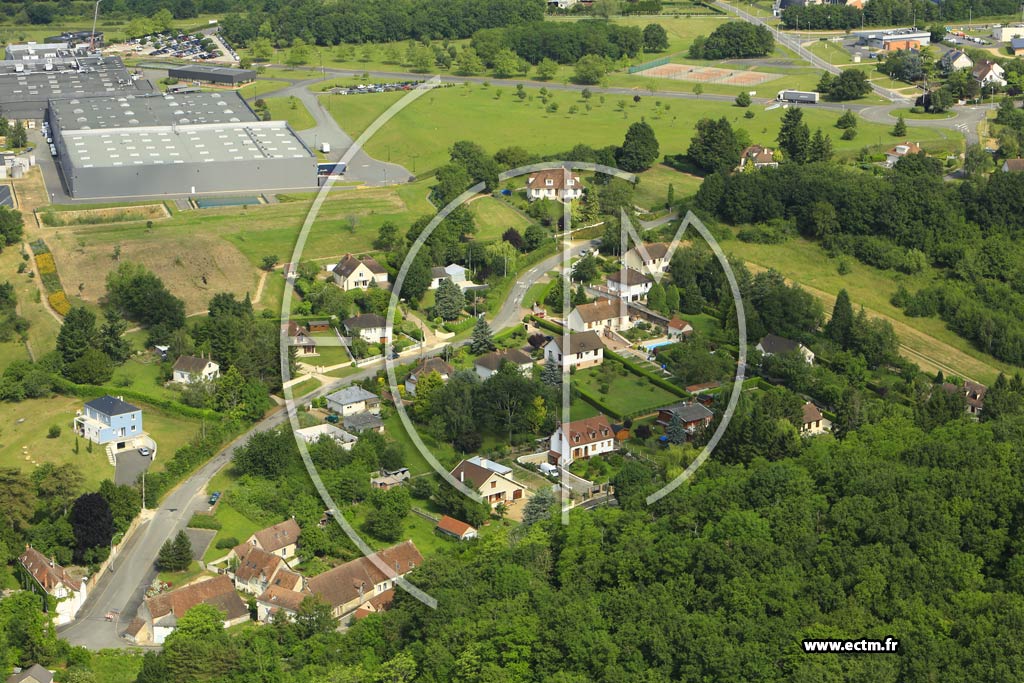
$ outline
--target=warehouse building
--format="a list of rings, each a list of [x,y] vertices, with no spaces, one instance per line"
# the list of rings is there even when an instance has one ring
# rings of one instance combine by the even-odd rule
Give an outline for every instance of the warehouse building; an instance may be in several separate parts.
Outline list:
[[[51,43],[35,43],[31,42],[23,44],[10,44],[6,46],[4,59],[10,61],[24,61],[28,62],[37,61],[57,63],[63,63],[69,60],[91,56],[96,56],[86,47],[70,47],[68,43],[63,42]]]
[[[260,121],[237,93],[185,93],[172,95],[98,97],[51,101],[49,118],[60,168],[69,193],[76,198],[105,198],[273,190],[307,189],[316,187],[316,157],[284,121]]]
[[[102,57],[97,56],[57,58],[26,61],[9,60],[0,61],[0,111],[9,119],[40,120],[44,118],[50,101],[99,95],[129,94],[153,92],[153,86],[148,80],[132,78],[119,57]]]
[[[50,43],[55,43],[64,42],[74,46],[89,46],[91,41],[92,32],[88,30],[81,30],[83,31],[65,32],[59,35],[46,37],[43,42]],[[103,46],[104,36],[104,31],[96,31],[95,35],[95,39],[92,46],[97,49]]]
[[[184,80],[227,85],[238,85],[256,80],[256,71],[252,70],[217,66],[205,64],[190,65],[168,68],[168,77]]]

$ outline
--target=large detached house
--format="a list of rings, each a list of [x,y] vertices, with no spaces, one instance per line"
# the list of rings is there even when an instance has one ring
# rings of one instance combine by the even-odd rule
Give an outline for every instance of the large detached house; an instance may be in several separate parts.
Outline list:
[[[378,286],[385,287],[388,282],[388,272],[374,259],[369,257],[360,259],[348,253],[334,268],[332,272],[335,283],[344,291],[349,291],[357,289],[368,289],[373,282]]]
[[[144,435],[142,424],[142,410],[120,399],[108,395],[85,403],[84,408],[74,419],[75,433],[99,445],[112,444],[115,450],[123,450],[131,440]]]
[[[550,439],[549,460],[551,464],[568,468],[573,462],[616,450],[617,444],[614,431],[604,415],[560,424]]]
[[[579,176],[568,169],[560,168],[542,170],[529,174],[527,182],[527,192],[529,200],[546,199],[558,200],[563,202],[575,200],[582,196],[582,186]]]
[[[172,381],[181,384],[190,384],[200,382],[213,381],[220,376],[220,366],[210,359],[186,355],[181,355],[176,361],[172,369]]]
[[[600,299],[594,302],[577,306],[570,313],[567,319],[568,328],[574,332],[611,330],[616,331],[629,330],[632,326],[629,314],[624,302],[605,299]]]
[[[340,619],[349,615],[362,605],[394,588],[397,584],[397,578],[404,576],[423,563],[423,558],[413,542],[409,540],[382,550],[369,557],[361,557],[329,570],[308,580],[307,585],[308,591],[331,605],[333,617]]]
[[[642,248],[646,253],[642,253],[639,246],[634,247],[625,253],[622,260],[625,266],[647,273],[666,272],[670,266],[668,255],[670,248],[668,243],[660,242],[658,243],[645,243]]]
[[[380,398],[376,395],[357,385],[351,385],[327,396],[327,404],[329,410],[339,415],[344,416],[368,412],[379,414],[380,410]]]
[[[776,161],[773,150],[759,145],[751,145],[744,149],[741,153],[739,169],[744,171],[748,165],[752,165],[756,169],[768,167],[778,167],[778,161]]]
[[[544,347],[545,362],[561,366],[582,369],[599,365],[603,363],[604,353],[604,345],[599,335],[592,331],[571,333],[568,337],[567,350],[562,348],[565,343],[564,335],[555,335]]]
[[[225,615],[223,624],[225,629],[249,620],[249,610],[239,596],[231,579],[224,574],[217,577],[195,583],[145,599],[139,610],[139,615],[144,623],[143,631],[154,644],[162,644],[175,629],[178,621],[188,610],[199,604],[207,604],[217,608]],[[147,639],[144,635],[141,639]]]
[[[439,357],[438,356],[421,359],[414,368],[406,379],[405,384],[406,392],[410,395],[415,396],[416,392],[416,386],[420,378],[433,372],[437,372],[443,382],[447,382],[454,373],[452,366]]]
[[[62,567],[31,546],[27,546],[19,558],[20,565],[31,580],[34,589],[47,594],[56,600],[54,623],[58,626],[72,622],[83,605],[87,596],[87,584],[85,578],[74,578]]]
[[[477,375],[483,380],[487,379],[498,371],[503,363],[511,363],[524,375],[529,375],[533,366],[533,360],[530,355],[519,349],[513,348],[504,350],[490,352],[477,358],[474,365]]]
[[[757,343],[756,349],[761,352],[763,356],[768,356],[796,352],[809,364],[813,364],[815,356],[814,352],[809,349],[802,344],[792,340],[772,334],[768,334]]]
[[[514,480],[512,469],[481,457],[474,457],[462,461],[451,471],[451,475],[458,481],[480,494],[493,509],[502,503],[509,503],[523,499],[525,495],[525,487]]]
[[[368,343],[386,344],[389,338],[387,329],[386,318],[376,314],[360,314],[347,319],[343,322],[347,335],[352,336],[358,336]]]
[[[638,270],[628,267],[624,267],[606,275],[606,285],[611,295],[627,301],[637,301],[645,299],[653,284],[652,277]]]
[[[292,518],[256,532],[247,539],[246,543],[266,552],[286,560],[296,557],[298,539],[301,531],[298,523]]]

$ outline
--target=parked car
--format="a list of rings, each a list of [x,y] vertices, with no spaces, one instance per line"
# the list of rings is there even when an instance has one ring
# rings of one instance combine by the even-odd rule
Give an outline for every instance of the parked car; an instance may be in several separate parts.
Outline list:
[[[210,506],[215,505],[219,499],[221,495],[220,491],[215,491],[217,492],[212,493],[208,501]]]
[[[138,451],[141,456],[148,457],[152,454],[152,450],[150,448],[146,447],[142,447],[138,449]]]

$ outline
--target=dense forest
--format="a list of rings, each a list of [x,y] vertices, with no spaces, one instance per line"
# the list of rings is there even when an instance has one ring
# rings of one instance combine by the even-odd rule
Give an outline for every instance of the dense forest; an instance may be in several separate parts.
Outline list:
[[[782,20],[787,29],[855,29],[864,26],[892,26],[917,24],[921,26],[927,23],[947,21],[962,21],[966,19],[1019,13],[1020,5],[1013,0],[947,0],[937,3],[926,0],[871,0],[861,9],[852,5],[834,4],[804,5],[791,4],[782,12]]]

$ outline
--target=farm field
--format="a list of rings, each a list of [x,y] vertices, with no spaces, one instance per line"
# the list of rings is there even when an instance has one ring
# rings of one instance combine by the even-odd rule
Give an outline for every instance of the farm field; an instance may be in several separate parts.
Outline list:
[[[775,140],[784,109],[767,111],[754,106],[754,119],[743,119],[744,110],[726,102],[706,100],[661,101],[654,97],[645,97],[638,103],[613,95],[591,97],[592,111],[586,112],[578,92],[556,92],[548,99],[559,104],[557,113],[548,113],[537,89],[527,87],[528,99],[521,101],[511,97],[494,98],[493,87],[463,86],[430,92],[398,114],[368,142],[367,152],[378,158],[390,149],[392,160],[409,166],[415,153],[421,173],[446,163],[450,144],[461,139],[476,140],[492,153],[505,146],[520,145],[537,154],[553,154],[571,148],[567,140],[596,147],[620,143],[631,123],[644,119],[654,128],[662,154],[685,152],[697,120],[706,117],[726,117],[734,126],[746,130],[754,143],[768,144]],[[363,131],[378,115],[403,95],[396,92],[351,98],[342,112],[335,109],[334,115],[343,129],[354,137]],[[866,145],[885,146],[892,142],[891,126],[859,121],[857,140],[845,141],[833,134],[833,146],[839,156],[852,156]],[[915,136],[927,149],[961,149],[963,136],[947,129],[915,129]],[[837,112],[805,107],[803,117],[812,131],[817,128],[833,133]],[[568,107],[575,104],[581,111],[569,115]],[[462,122],[458,127],[447,125],[452,119]],[[534,131],[544,128],[545,136],[535,136]]]
[[[1012,374],[1021,370],[975,349],[968,341],[955,334],[939,318],[911,318],[891,304],[889,299],[901,283],[912,292],[932,282],[937,275],[930,270],[912,276],[877,269],[852,260],[850,273],[841,277],[837,271],[837,260],[828,258],[820,246],[802,239],[792,239],[781,245],[760,245],[731,240],[723,245],[724,250],[745,260],[756,269],[771,267],[818,295],[823,301],[826,311],[830,311],[834,297],[842,287],[848,290],[855,309],[863,306],[871,311],[891,318],[900,341],[911,352],[908,357],[923,367],[928,367],[928,359],[953,367],[986,384],[991,383],[1000,370]]]
[[[108,462],[104,448],[94,444],[92,454],[87,451],[87,441],[79,438],[79,453],[74,453],[75,437],[72,426],[75,412],[81,408],[85,400],[75,397],[55,396],[48,398],[5,404],[0,429],[0,466],[16,468],[26,472],[33,470],[36,463],[75,464],[85,478],[85,490],[96,490],[102,480],[114,478],[114,469]],[[194,420],[164,413],[143,404],[143,427],[158,443],[158,453],[150,471],[161,471],[167,461],[177,449],[186,444],[197,430],[197,424]],[[46,436],[51,425],[61,427],[61,436],[51,439]]]

